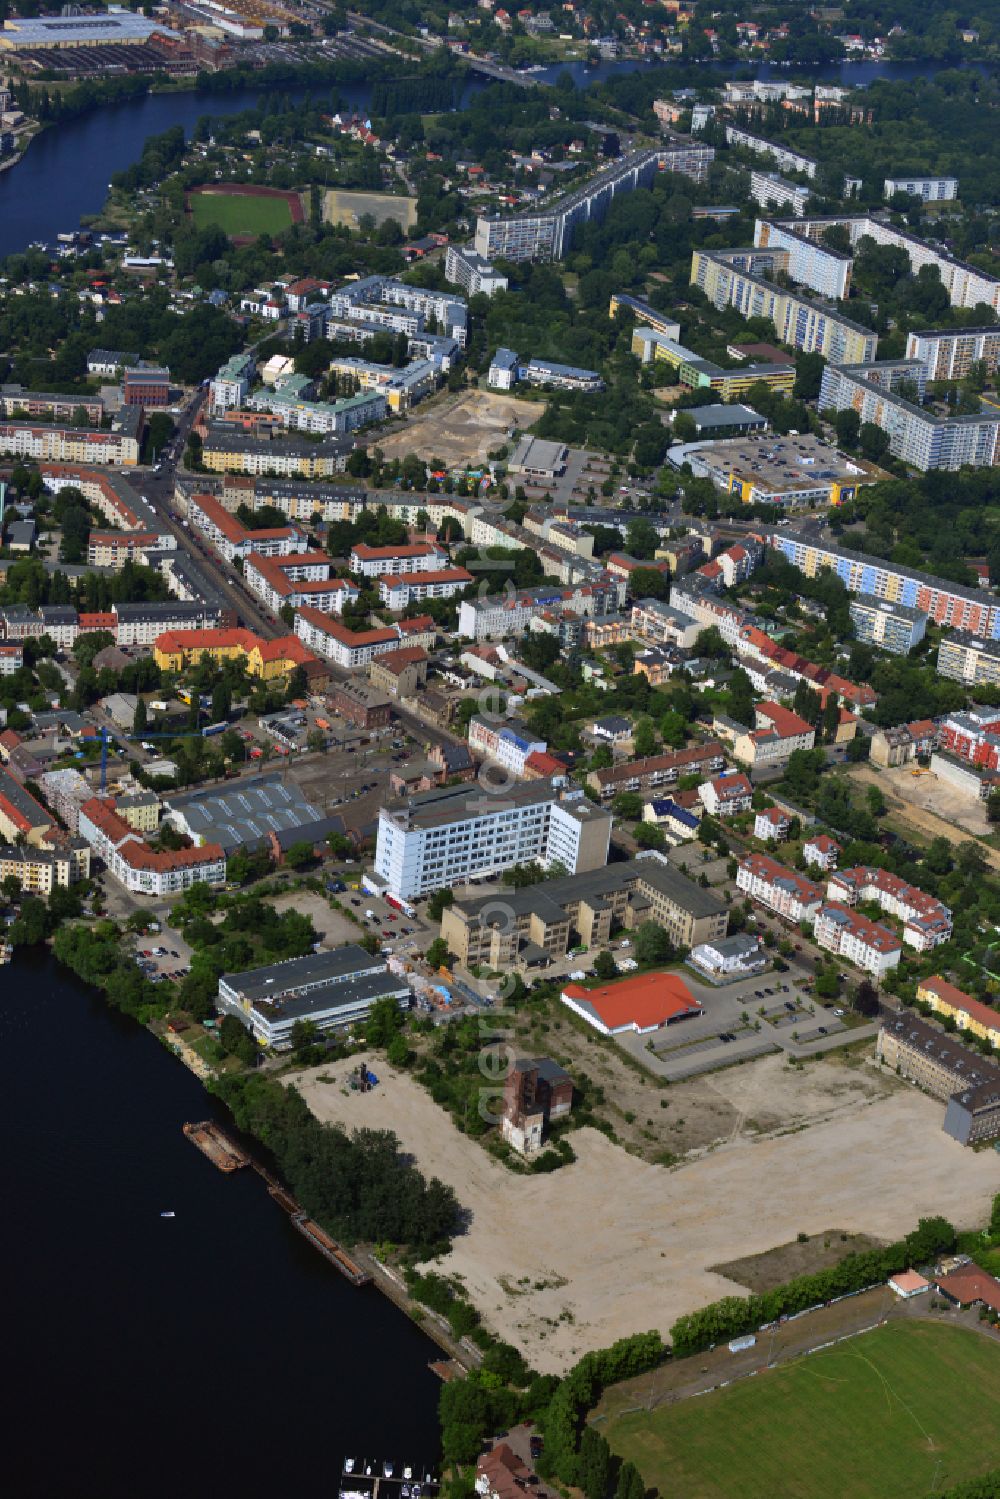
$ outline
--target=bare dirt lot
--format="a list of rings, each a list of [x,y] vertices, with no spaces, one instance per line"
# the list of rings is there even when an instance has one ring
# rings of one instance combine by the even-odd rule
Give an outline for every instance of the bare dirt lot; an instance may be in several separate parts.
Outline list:
[[[968,1152],[941,1131],[942,1105],[907,1088],[826,1123],[766,1140],[737,1139],[702,1158],[667,1172],[627,1154],[593,1130],[573,1134],[576,1162],[550,1175],[523,1177],[494,1162],[475,1141],[462,1135],[420,1086],[379,1059],[380,1086],[367,1096],[348,1093],[346,1061],[301,1074],[296,1082],[317,1117],[347,1126],[393,1129],[423,1172],[451,1184],[469,1216],[468,1228],[436,1268],[460,1282],[492,1328],[519,1347],[542,1372],[562,1372],[586,1350],[604,1347],[623,1335],[655,1327],[665,1332],[682,1312],[743,1289],[708,1267],[754,1254],[836,1223],[844,1230],[889,1239],[911,1228],[920,1216],[941,1212],[962,1228],[983,1221],[997,1180],[993,1154]]]
[[[890,820],[905,837],[908,832],[923,842],[939,836],[954,839],[956,827],[970,835],[983,837],[991,831],[984,804],[963,795],[931,773],[914,776],[910,766],[876,770],[866,765],[859,765],[850,771],[850,778],[862,786],[875,785],[882,791],[889,809]],[[1000,868],[1000,854],[983,846],[983,855]]]
[[[408,231],[416,223],[417,213],[416,198],[386,193],[329,189],[325,194],[324,217],[327,222],[356,228],[361,217],[366,214],[371,215],[379,226],[391,218],[395,219],[404,231]]]
[[[457,397],[446,397],[421,404],[402,430],[387,437],[379,443],[387,459],[414,453],[426,460],[437,457],[450,469],[466,463],[477,464],[486,461],[488,452],[503,444],[508,430],[516,426],[530,426],[543,412],[536,403],[515,399],[507,392],[470,391]]]
[[[594,1111],[610,1122],[625,1148],[649,1161],[666,1165],[739,1137],[754,1138],[793,1129],[849,1113],[892,1092],[896,1084],[876,1073],[857,1052],[840,1052],[799,1068],[790,1064],[783,1054],[761,1058],[712,1074],[660,1086],[645,1068],[634,1067],[614,1044],[601,1042],[589,1029],[568,1017],[563,1007],[556,1004],[543,1020],[530,1010],[517,1016],[513,1039],[519,1055],[549,1055],[578,1080],[585,1078],[603,1090],[605,1100]]]

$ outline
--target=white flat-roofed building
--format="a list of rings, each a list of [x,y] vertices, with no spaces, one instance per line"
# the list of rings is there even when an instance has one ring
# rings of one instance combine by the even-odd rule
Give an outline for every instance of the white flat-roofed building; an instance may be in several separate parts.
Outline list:
[[[958,328],[910,332],[907,337],[905,358],[918,360],[924,365],[927,380],[959,380],[969,375],[976,364],[983,364],[986,373],[995,374],[1000,364],[1000,325],[990,325],[977,328]]]
[[[896,193],[904,193],[927,202],[954,200],[958,194],[958,179],[950,176],[942,177],[893,177],[884,179],[883,190],[884,198],[889,199]]]
[[[762,972],[767,966],[767,958],[760,936],[739,933],[697,945],[691,952],[691,962],[706,973],[715,978],[738,977]]]
[[[562,799],[552,782],[536,781],[507,788],[500,794],[491,795],[478,786],[461,785],[423,793],[397,806],[381,808],[374,868],[392,893],[408,900],[436,890],[494,876],[521,864],[539,863],[545,868],[559,863],[570,874],[603,867],[607,861],[611,824],[611,814],[593,806],[579,792]]]
[[[812,190],[782,177],[777,173],[762,171],[752,171],[750,181],[750,196],[764,209],[774,206],[789,207],[796,216],[804,216]]]
[[[971,686],[983,684],[1000,685],[1000,641],[982,639],[966,631],[955,631],[942,639],[938,648],[936,667],[938,674]]]
[[[794,149],[766,139],[736,125],[727,125],[725,131],[727,145],[742,147],[756,154],[768,157],[784,170],[799,171],[811,179],[816,177],[818,165],[815,160]]]
[[[861,594],[850,601],[849,610],[856,638],[864,642],[874,644],[892,653],[905,655],[924,638],[928,616],[925,611],[870,595]]]
[[[378,999],[394,998],[402,1009],[409,1008],[410,990],[406,980],[390,971],[383,959],[374,957],[356,944],[347,944],[339,948],[315,953],[243,972],[222,975],[219,980],[217,1007],[219,1013],[233,1015],[249,1030],[260,1045],[279,1050],[289,1049],[295,1022],[308,1020],[321,1032],[348,1026],[365,1018]]]
[[[490,388],[508,390],[513,389],[518,379],[518,356],[515,351],[507,348],[499,348],[494,355],[487,374],[487,383]]]
[[[508,278],[497,271],[490,261],[486,260],[471,247],[448,246],[445,262],[445,276],[453,284],[460,285],[469,297],[481,294],[491,298],[498,292],[508,290]]]

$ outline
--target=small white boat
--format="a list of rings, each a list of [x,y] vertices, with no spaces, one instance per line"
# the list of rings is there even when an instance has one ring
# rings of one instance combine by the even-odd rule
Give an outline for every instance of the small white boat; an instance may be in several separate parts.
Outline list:
[[[386,1478],[389,1478],[393,1477],[394,1471],[394,1464],[390,1461],[385,1461],[383,1464],[383,1473]]]
[[[344,1472],[348,1474],[353,1473],[355,1465],[355,1460],[352,1458],[346,1458],[344,1464]]]
[[[160,1217],[166,1219],[172,1219],[176,1217],[176,1213],[171,1210],[163,1211],[160,1213]]]

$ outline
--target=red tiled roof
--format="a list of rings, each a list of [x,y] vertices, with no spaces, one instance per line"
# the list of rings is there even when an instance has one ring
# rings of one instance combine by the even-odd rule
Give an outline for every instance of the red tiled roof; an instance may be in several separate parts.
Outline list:
[[[564,775],[566,771],[566,766],[552,755],[547,752],[534,751],[526,757],[525,765],[543,776]]]
[[[435,544],[424,542],[383,546],[372,546],[363,542],[356,542],[351,550],[353,555],[364,561],[391,560],[397,558],[416,558],[442,554],[442,549]]]
[[[813,732],[813,726],[793,712],[777,703],[769,702],[756,705],[757,714],[768,721],[781,738],[789,738]]]
[[[966,1012],[971,1018],[984,1025],[995,1030],[1000,1030],[1000,1013],[966,993],[939,976],[933,976],[919,982],[918,988],[930,991],[944,1003],[958,1010]]]
[[[439,570],[398,574],[385,576],[380,580],[387,589],[402,587],[451,582],[469,583],[473,581],[472,574],[462,567],[454,567]]]
[[[608,985],[593,988],[571,983],[562,991],[565,996],[591,1005],[604,1025],[611,1031],[634,1024],[642,1029],[665,1024],[684,1015],[702,1012],[702,1007],[694,998],[684,980],[674,973],[658,971],[639,975]]]
[[[167,630],[161,633],[154,642],[154,649],[166,653],[174,654],[182,652],[240,647],[248,653],[259,640],[251,631],[244,629],[223,629],[207,628],[188,631]]]
[[[957,1271],[937,1279],[936,1284],[938,1289],[963,1305],[980,1302],[1000,1312],[1000,1281],[988,1274],[975,1263],[971,1262]]]

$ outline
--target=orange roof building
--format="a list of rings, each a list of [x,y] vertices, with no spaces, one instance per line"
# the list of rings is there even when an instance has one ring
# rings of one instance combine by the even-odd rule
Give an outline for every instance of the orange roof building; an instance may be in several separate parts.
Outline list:
[[[679,974],[663,971],[654,971],[595,988],[588,988],[578,983],[571,983],[560,993],[563,1003],[605,1036],[631,1032],[647,1034],[684,1019],[695,1018],[703,1013],[703,1009]]]
[[[296,666],[307,666],[318,659],[296,635],[290,634],[274,640],[266,640],[245,629],[210,629],[188,631],[165,631],[154,641],[154,660],[162,670],[181,672],[207,658],[217,663],[228,660],[239,660],[250,675],[266,682],[289,676]]]

